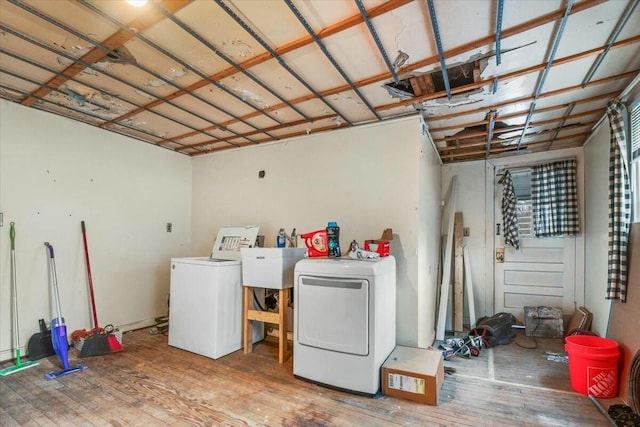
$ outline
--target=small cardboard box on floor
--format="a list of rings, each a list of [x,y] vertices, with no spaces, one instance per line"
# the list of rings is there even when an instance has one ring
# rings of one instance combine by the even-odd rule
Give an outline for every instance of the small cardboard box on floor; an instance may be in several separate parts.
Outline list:
[[[431,405],[437,405],[441,387],[444,381],[444,370],[442,353],[435,350],[401,346],[397,346],[382,365],[382,387],[384,395],[401,398]]]

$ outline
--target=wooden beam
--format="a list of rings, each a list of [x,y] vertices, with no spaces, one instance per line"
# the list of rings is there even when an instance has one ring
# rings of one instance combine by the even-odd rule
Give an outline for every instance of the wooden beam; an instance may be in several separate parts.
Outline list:
[[[547,62],[501,75],[492,76],[478,83],[473,83],[451,89],[451,94],[458,94],[473,90],[488,85],[493,84],[493,80],[497,77],[502,81],[526,75],[535,72],[543,71]],[[446,91],[442,91],[409,99],[380,106],[374,109],[378,112],[402,106],[412,105],[412,104],[446,96]],[[606,45],[566,57],[554,60],[552,66],[562,65],[571,62],[579,60],[589,56],[600,54],[606,49]],[[611,48],[623,47],[640,42],[640,35],[628,39],[617,42],[611,45]]]
[[[455,94],[478,88],[493,82],[493,78],[497,77],[501,80],[508,78],[513,78],[531,72],[540,71],[545,68],[546,63],[525,69],[527,71],[517,75],[510,73],[504,76],[494,76],[489,79],[464,86],[460,88],[451,90]],[[404,101],[383,105],[375,108],[376,112],[408,105],[430,99],[446,96],[445,91],[439,92],[432,92],[423,96]],[[570,62],[584,57],[602,52],[607,47],[603,46],[595,49],[566,58],[558,59],[562,63]],[[353,83],[357,87],[361,87],[390,78],[390,73],[386,73]],[[323,98],[352,89],[349,85],[343,85],[338,87],[326,90],[319,93]],[[580,85],[573,87],[549,92],[540,96],[540,98],[555,95],[574,90],[583,89]],[[633,43],[640,42],[640,36],[615,43],[610,48],[622,47]],[[314,94],[309,94],[288,101],[293,105],[308,101],[315,98]],[[132,111],[111,121],[103,123],[101,126],[105,126],[137,114],[142,111],[132,110]],[[287,103],[278,103],[270,106],[267,111],[273,111],[288,107]],[[241,117],[242,120],[247,120],[262,114],[259,112],[253,112]],[[495,109],[512,103],[517,101],[513,100],[504,102],[488,108]],[[154,107],[163,102],[162,100],[158,100],[146,105],[146,108]],[[238,122],[240,120],[232,119],[219,126],[227,126]],[[604,79],[591,82],[588,85],[605,83],[611,80]],[[626,78],[627,74],[631,74],[635,75],[638,71],[620,74],[617,78]],[[178,140],[191,135],[191,133],[176,136],[172,139]],[[516,102],[525,102],[525,100],[532,100],[534,97],[526,97]],[[444,55],[449,56],[450,51],[446,51]],[[408,72],[404,68],[401,72]],[[523,25],[529,29],[525,22]],[[459,113],[453,113],[452,117]],[[468,114],[465,111],[461,114]],[[519,33],[515,30],[514,34]],[[533,71],[529,70],[533,67]],[[441,116],[444,118],[449,116]],[[517,71],[514,73],[521,73]]]
[[[450,142],[458,140],[468,139],[481,137],[489,135],[485,130],[461,135],[455,135],[438,139],[434,139],[434,143],[445,142]],[[599,114],[603,114],[605,111],[604,107],[599,109],[597,109],[571,115],[567,118],[568,120],[588,116]],[[506,133],[521,130],[524,125],[516,125],[503,128],[495,129],[494,134]],[[530,123],[531,127],[539,126],[558,122],[563,120],[564,116],[556,118]],[[441,150],[451,149],[455,147],[442,147]]]
[[[564,15],[564,9],[548,14],[503,31],[503,39],[559,19]],[[361,23],[362,15],[355,15],[350,18],[332,25],[320,31],[317,36],[326,37],[349,28],[357,23]],[[450,57],[473,50],[480,46],[492,43],[493,36],[483,38],[444,52],[446,57]],[[411,2],[406,0],[398,1],[392,0],[367,11],[369,17],[375,17]],[[146,105],[142,108],[136,109],[101,125],[102,128],[143,112],[147,108],[153,108],[164,101],[158,100]],[[400,73],[407,73],[415,69],[434,64],[439,61],[438,55],[422,60],[401,69]],[[279,54],[286,53],[310,43],[306,37],[274,49]],[[357,88],[389,79],[392,75],[387,72],[353,83]],[[593,7],[605,1],[603,0],[593,0],[580,3],[572,8],[572,14]],[[342,92],[351,90],[350,86],[346,84],[338,87],[320,92],[321,97],[327,97]],[[288,101],[293,105],[316,98],[312,93]],[[212,80],[228,77],[227,72],[233,71],[229,76],[238,71],[233,67],[211,76]],[[209,84],[205,79],[186,87],[185,90],[196,90]],[[287,107],[287,103],[279,103],[271,106],[269,112]],[[260,57],[260,55],[240,64],[242,68],[246,69],[255,64],[248,62]],[[261,113],[253,112],[240,118],[244,120],[255,117]],[[386,109],[397,107],[405,104],[388,104]],[[237,118],[227,121],[225,126],[238,122]],[[272,57],[266,53],[267,57],[259,63],[267,60]],[[176,96],[181,96],[184,92],[175,92]],[[180,139],[179,135],[173,139]]]
[[[484,149],[446,154],[441,154],[441,158],[452,161],[456,159],[462,158],[470,156],[475,156],[474,159],[477,160],[479,155],[484,155],[487,151]],[[584,131],[584,133],[569,135],[561,137],[556,137],[554,141],[577,139],[584,139],[590,134]],[[508,151],[515,151],[515,147],[512,145],[506,146],[492,147],[491,154],[495,154]],[[547,144],[552,140],[546,140],[524,143],[524,148],[543,144]],[[589,122],[589,126],[593,126],[596,122]],[[480,146],[485,147],[484,142]],[[586,128],[587,124],[584,125]],[[579,144],[575,146],[581,145]]]
[[[478,125],[484,125],[488,123],[488,120],[484,120],[480,121],[470,122],[455,125],[439,127],[430,127],[429,130],[430,133],[440,132],[448,130],[461,129]],[[609,99],[618,95],[620,91],[616,91],[579,100],[573,101],[576,105],[598,101],[604,99]],[[568,108],[571,103],[565,103],[542,108],[537,108],[535,111],[536,114]],[[501,120],[505,120],[526,115],[529,111],[529,109],[499,116]],[[485,107],[476,112],[482,112],[485,110],[490,110],[493,108]],[[523,102],[518,100],[513,100],[508,103],[513,104]],[[465,115],[465,112],[461,112],[456,115],[457,116]],[[438,116],[437,121],[441,120]]]

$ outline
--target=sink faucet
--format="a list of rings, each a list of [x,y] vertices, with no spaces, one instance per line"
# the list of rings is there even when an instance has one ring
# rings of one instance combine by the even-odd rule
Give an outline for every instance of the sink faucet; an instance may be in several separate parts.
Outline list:
[[[296,248],[297,246],[297,239],[296,228],[293,228],[293,229],[290,235],[287,235],[285,232],[285,235],[289,243],[289,246],[293,248]]]

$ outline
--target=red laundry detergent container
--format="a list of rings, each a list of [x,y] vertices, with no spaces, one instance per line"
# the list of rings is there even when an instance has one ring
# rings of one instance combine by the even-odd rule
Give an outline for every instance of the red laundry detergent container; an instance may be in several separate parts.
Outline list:
[[[327,235],[326,230],[319,230],[311,232],[302,234],[301,236],[305,244],[308,249],[308,257],[324,257],[328,256],[328,246]]]
[[[590,395],[596,398],[612,398],[618,395],[618,363],[620,356],[620,352],[617,341],[596,336],[578,335],[565,337],[565,349],[568,355],[570,382],[572,389],[584,395]]]

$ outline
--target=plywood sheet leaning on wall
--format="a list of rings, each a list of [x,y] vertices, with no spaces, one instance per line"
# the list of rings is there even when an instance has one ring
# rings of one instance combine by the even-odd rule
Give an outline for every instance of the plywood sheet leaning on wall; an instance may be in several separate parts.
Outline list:
[[[464,286],[463,277],[463,216],[462,212],[456,212],[454,222],[454,250],[455,254],[454,259],[454,331],[459,332],[463,332],[463,299],[464,295],[463,284]]]
[[[446,206],[448,208],[443,216],[443,223],[446,236],[445,251],[442,272],[442,280],[440,288],[440,297],[436,328],[436,340],[443,340],[445,336],[445,329],[447,305],[449,297],[449,289],[451,282],[452,251],[453,243],[454,219],[456,207],[457,189],[457,177],[453,176],[450,184]]]
[[[613,302],[608,333],[608,338],[618,341],[622,355],[620,368],[619,389],[619,395],[628,405],[633,406],[630,401],[631,397],[629,387],[629,377],[632,361],[635,355],[640,349],[640,336],[637,332],[640,328],[640,223],[634,223],[631,227],[629,244],[628,265],[627,301],[625,303]]]

